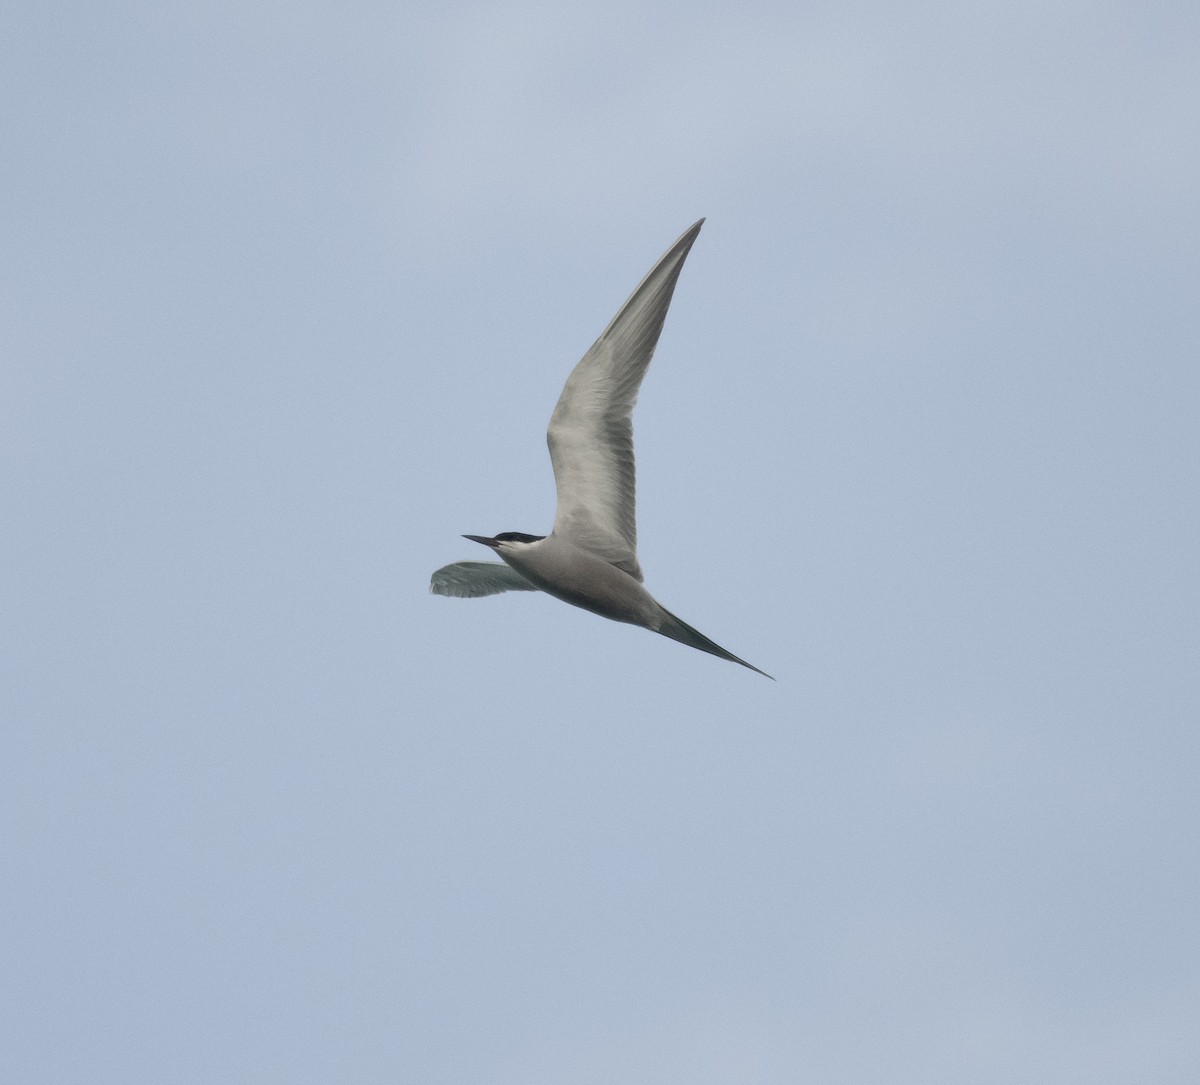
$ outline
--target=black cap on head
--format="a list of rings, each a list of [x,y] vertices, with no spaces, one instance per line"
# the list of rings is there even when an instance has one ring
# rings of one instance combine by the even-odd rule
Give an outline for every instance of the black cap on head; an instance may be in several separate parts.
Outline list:
[[[515,532],[503,532],[494,537],[485,537],[473,535],[464,535],[463,537],[475,542],[495,548],[502,542],[514,542],[531,543],[542,540],[546,537]]]

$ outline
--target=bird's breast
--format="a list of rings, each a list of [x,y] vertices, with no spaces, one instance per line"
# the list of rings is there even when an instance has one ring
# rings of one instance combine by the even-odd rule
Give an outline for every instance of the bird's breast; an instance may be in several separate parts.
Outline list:
[[[505,561],[543,591],[563,601],[610,619],[650,628],[657,628],[657,617],[661,608],[637,580],[596,555],[552,535],[538,543],[510,554],[500,553]]]

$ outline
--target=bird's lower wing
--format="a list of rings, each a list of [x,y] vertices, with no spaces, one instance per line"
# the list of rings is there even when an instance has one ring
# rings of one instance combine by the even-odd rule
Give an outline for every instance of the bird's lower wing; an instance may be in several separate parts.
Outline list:
[[[465,561],[444,566],[432,574],[430,590],[435,595],[463,598],[477,598],[509,591],[534,591],[539,590],[510,567],[502,563]]]

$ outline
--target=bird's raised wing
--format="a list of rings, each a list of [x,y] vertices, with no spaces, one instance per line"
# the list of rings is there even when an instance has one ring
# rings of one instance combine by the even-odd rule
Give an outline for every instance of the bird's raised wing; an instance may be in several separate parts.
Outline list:
[[[631,416],[643,377],[654,352],[682,265],[703,224],[703,218],[685,232],[651,270],[569,376],[551,418],[547,439],[557,486],[557,508],[553,532],[593,552],[641,581],[642,575],[636,556],[635,477]]]
[[[433,594],[461,598],[476,598],[511,591],[534,591],[538,589],[505,563],[465,561],[444,566],[432,574],[430,590]]]

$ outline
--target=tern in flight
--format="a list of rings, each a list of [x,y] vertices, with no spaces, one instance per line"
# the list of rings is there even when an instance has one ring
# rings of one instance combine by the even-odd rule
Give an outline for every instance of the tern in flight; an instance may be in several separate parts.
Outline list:
[[[631,416],[642,380],[652,358],[681,268],[703,224],[703,218],[682,235],[650,271],[569,376],[551,417],[547,438],[557,489],[557,509],[551,534],[545,536],[505,531],[493,537],[467,535],[463,537],[491,548],[504,563],[468,561],[449,564],[432,574],[432,593],[470,599],[510,591],[540,591],[604,617],[642,627],[772,678],[763,671],[730,653],[662,607],[642,585],[643,575],[636,555],[635,474]]]

